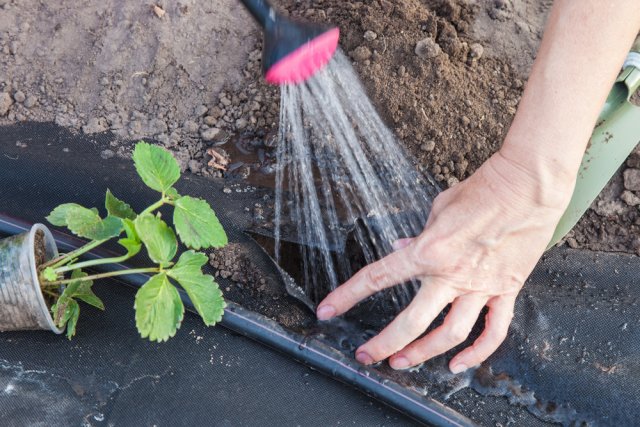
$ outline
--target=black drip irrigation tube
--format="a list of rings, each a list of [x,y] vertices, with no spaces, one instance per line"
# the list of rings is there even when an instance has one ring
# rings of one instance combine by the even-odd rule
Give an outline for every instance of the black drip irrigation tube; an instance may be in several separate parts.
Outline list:
[[[346,384],[350,385],[422,423],[437,426],[475,426],[474,422],[455,411],[434,400],[427,399],[381,376],[374,371],[341,354],[318,340],[288,331],[271,319],[246,309],[235,303],[228,301],[220,324],[224,327],[283,353],[306,365]],[[0,235],[13,235],[28,231],[33,224],[0,212]],[[66,252],[77,248],[83,244],[82,240],[56,230],[51,231],[60,250]],[[134,288],[139,288],[149,279],[149,275],[137,273],[112,278]],[[96,265],[95,270],[101,273],[129,269],[123,264]],[[88,260],[114,256],[110,251],[99,248],[83,256]],[[180,290],[181,298],[189,311],[196,312],[186,293]]]

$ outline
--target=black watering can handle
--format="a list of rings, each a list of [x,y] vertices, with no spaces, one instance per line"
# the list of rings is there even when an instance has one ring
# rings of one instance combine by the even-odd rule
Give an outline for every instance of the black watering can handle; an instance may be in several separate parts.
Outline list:
[[[276,18],[276,12],[272,5],[266,0],[242,0],[242,2],[256,20],[262,27],[266,27],[269,23],[273,23]]]

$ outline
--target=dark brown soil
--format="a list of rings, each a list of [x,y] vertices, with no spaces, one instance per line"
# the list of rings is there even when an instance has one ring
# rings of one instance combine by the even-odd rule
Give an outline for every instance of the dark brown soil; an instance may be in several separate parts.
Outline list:
[[[87,134],[110,131],[124,139],[153,138],[174,152],[184,170],[207,176],[247,177],[255,183],[272,173],[273,134],[278,125],[279,89],[265,85],[261,78],[259,31],[239,4],[231,0],[214,0],[209,3],[185,0],[178,4],[158,2],[167,14],[160,17],[146,4],[116,0],[93,1],[91,7],[79,8],[63,2],[0,0],[0,125],[28,120],[51,121]],[[285,13],[308,20],[335,23],[341,27],[341,47],[351,58],[374,104],[404,145],[418,168],[431,174],[446,188],[471,175],[500,145],[514,115],[540,38],[551,0],[507,0],[479,2],[464,0],[378,0],[366,1],[318,0],[282,0],[275,2]],[[638,219],[640,203],[640,184],[622,178],[626,170],[640,175],[637,151],[566,240],[570,246],[608,251],[638,252]],[[103,157],[128,154],[129,146],[115,142],[102,150]],[[227,172],[213,166],[209,150],[215,146],[227,160]],[[238,141],[248,142],[256,162],[234,147]]]
[[[230,280],[233,284],[222,289],[226,299],[242,303],[243,307],[258,312],[271,318],[283,325],[296,330],[309,321],[309,309],[300,305],[297,301],[292,299],[285,291],[277,278],[269,275],[266,271],[255,264],[249,256],[250,251],[256,248],[247,248],[241,243],[230,243],[223,248],[212,251],[209,256],[210,260],[209,264],[215,269],[215,276]]]
[[[46,256],[46,251],[44,233],[41,231],[37,231],[35,235],[34,244],[34,253],[36,269],[47,261]]]
[[[468,176],[498,148],[511,121],[521,94],[523,83],[506,61],[477,57],[479,49],[470,35],[475,9],[464,2],[404,0],[397,1],[347,2],[329,0],[322,2],[322,9],[313,9],[309,1],[287,2],[295,7],[293,13],[310,19],[324,19],[337,24],[343,29],[341,46],[355,61],[355,67],[384,119],[394,130],[414,158],[415,162],[433,175],[438,181],[452,185]],[[439,46],[439,53],[434,58],[423,58],[416,54],[416,45],[423,40],[434,42]]]
[[[304,18],[337,23],[342,30],[341,46],[351,55],[355,66],[372,99],[386,121],[394,130],[419,168],[430,173],[446,188],[469,176],[493,153],[499,148],[512,120],[523,89],[526,70],[531,63],[550,1],[538,3],[522,0],[511,0],[478,4],[461,0],[411,0],[359,2],[344,2],[337,0],[326,0],[321,2],[301,1],[286,1],[292,14]],[[640,254],[640,184],[623,178],[624,171],[640,171],[640,148],[637,148],[583,218],[564,241],[571,247],[605,251],[619,251]],[[511,40],[501,56],[498,51],[505,42],[494,40],[478,40],[477,26],[493,26],[493,36],[508,36]],[[430,58],[421,58],[416,52],[417,43],[425,39],[432,45],[440,46],[429,51]],[[482,52],[492,48],[495,54],[489,57]]]
[[[37,231],[35,235],[34,244],[34,256],[36,268],[38,272],[40,266],[48,261],[46,253],[45,239],[43,231]],[[45,302],[49,308],[55,303],[55,298],[52,296],[43,292],[43,295]]]

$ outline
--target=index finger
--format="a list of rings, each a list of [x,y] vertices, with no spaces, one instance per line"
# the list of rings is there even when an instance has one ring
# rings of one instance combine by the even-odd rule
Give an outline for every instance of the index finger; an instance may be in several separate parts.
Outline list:
[[[320,320],[326,320],[334,316],[342,314],[347,311],[361,300],[393,285],[404,282],[421,274],[419,263],[415,259],[415,252],[411,245],[392,253],[384,258],[365,267],[346,282],[328,295],[318,306],[317,315]]]

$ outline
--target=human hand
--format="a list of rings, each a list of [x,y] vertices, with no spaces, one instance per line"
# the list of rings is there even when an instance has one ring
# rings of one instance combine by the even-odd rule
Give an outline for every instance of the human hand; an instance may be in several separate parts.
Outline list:
[[[448,351],[466,340],[484,307],[488,307],[484,331],[472,345],[458,353],[449,363],[452,373],[459,373],[482,362],[496,350],[505,338],[512,318],[516,296],[544,251],[569,200],[573,183],[544,185],[528,170],[498,152],[466,180],[436,197],[424,231],[418,237],[394,242],[395,252],[361,270],[348,281],[331,293],[319,305],[317,314],[320,321],[343,314],[363,299],[381,290],[412,279],[420,280],[422,285],[412,302],[378,335],[356,350],[356,359],[364,364],[371,364],[390,357],[390,366],[395,369],[408,368]],[[442,325],[418,339],[449,303],[451,307]]]

